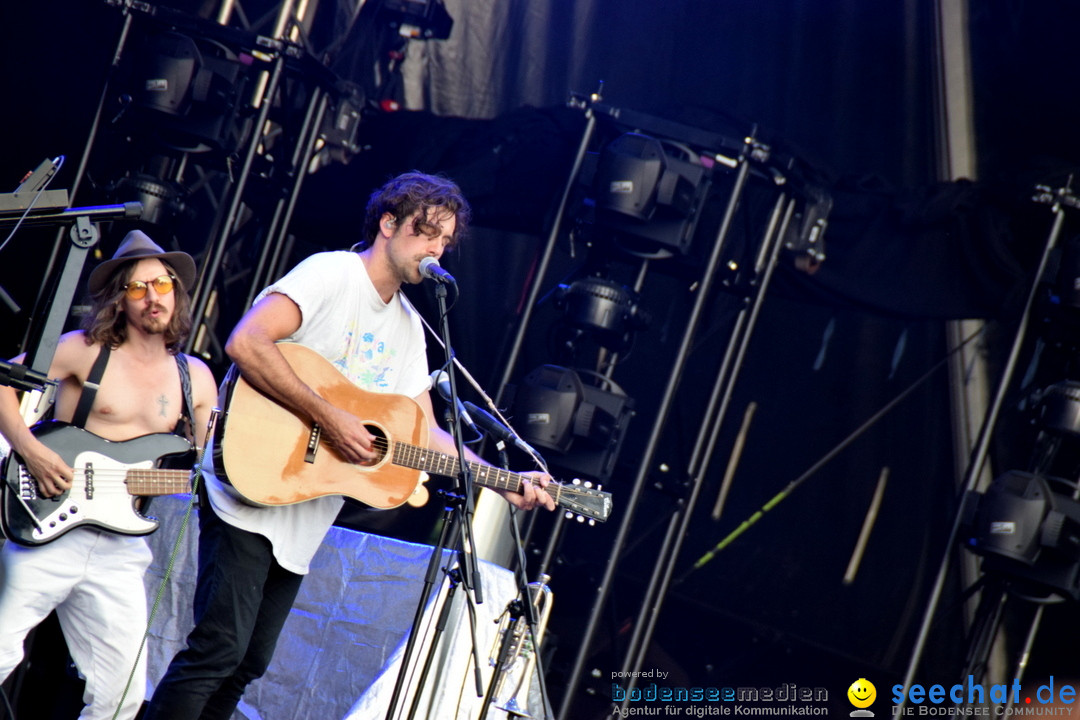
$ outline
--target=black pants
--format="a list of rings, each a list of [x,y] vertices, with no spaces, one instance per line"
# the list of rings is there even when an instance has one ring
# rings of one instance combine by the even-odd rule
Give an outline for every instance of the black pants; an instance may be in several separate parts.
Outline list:
[[[278,637],[297,595],[303,576],[285,570],[274,559],[269,541],[262,536],[237,529],[218,518],[208,503],[203,503],[200,513],[199,569],[194,601],[195,626],[187,638],[187,646],[175,656],[152,698],[144,720],[230,720],[247,684],[264,674],[271,660]]]

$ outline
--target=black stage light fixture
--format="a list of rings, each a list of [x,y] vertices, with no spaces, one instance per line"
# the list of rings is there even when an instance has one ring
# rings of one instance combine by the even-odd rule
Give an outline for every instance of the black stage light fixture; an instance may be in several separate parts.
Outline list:
[[[613,471],[633,410],[633,401],[613,382],[596,374],[552,365],[544,365],[531,371],[518,386],[512,389],[511,411],[517,422],[517,429],[524,440],[532,445],[558,453],[548,458],[551,465],[581,477],[606,482]]]
[[[242,143],[248,129],[240,116],[243,103],[241,96],[247,84],[252,57],[235,52],[219,42],[172,31],[157,31],[141,36],[128,60],[120,101],[122,110],[116,121],[121,130],[132,135],[150,135],[167,147],[186,152],[218,151],[227,154],[234,152]]]
[[[1066,488],[1068,484],[1059,479],[1049,479],[1036,474],[1012,470],[996,478],[983,494],[973,493],[968,502],[969,514],[966,524],[968,531],[967,548],[984,557],[984,570],[1023,581],[1037,591],[1063,594],[1074,600],[1080,599],[1080,503],[1065,493],[1054,491],[1051,480]]]
[[[1046,431],[1060,437],[1080,438],[1080,381],[1065,380],[1051,385],[1040,393],[1037,406],[1038,422]]]
[[[362,93],[356,84],[346,81],[340,81],[335,89],[335,95],[333,105],[323,118],[319,133],[319,147],[318,154],[321,164],[328,164],[330,160],[346,164],[361,150],[356,141],[362,117],[361,109],[363,105]]]
[[[1075,600],[1080,599],[1080,495],[1076,483],[1056,476],[1063,473],[1073,477],[1075,472],[1051,473],[1054,467],[1068,465],[1061,460],[1080,435],[1080,383],[1065,381],[1050,386],[1038,394],[1035,416],[1040,432],[1032,460],[1033,473],[1011,470],[994,479],[984,493],[971,492],[965,500],[964,521],[968,549],[984,557],[983,566],[986,571],[1021,581],[1034,593],[1057,593]]]
[[[592,198],[595,205],[597,223],[614,231],[625,239],[629,249],[653,252],[686,254],[692,240],[704,186],[705,168],[688,148],[638,133],[628,131],[603,147],[595,161],[595,171],[591,183]]]
[[[568,451],[573,440],[574,419],[584,395],[583,384],[575,371],[553,365],[544,365],[530,372],[514,393],[513,409],[521,427],[517,428],[524,439],[531,444],[563,453]]]
[[[648,315],[640,309],[638,294],[614,281],[601,277],[586,277],[575,280],[568,285],[562,284],[557,287],[554,296],[555,305],[561,310],[567,323],[577,329],[590,332],[600,345],[616,352],[622,352],[629,348],[634,333],[645,328],[648,323]]]
[[[108,197],[118,200],[122,199],[127,200],[133,199],[141,203],[143,208],[140,220],[147,223],[163,226],[174,226],[179,220],[192,218],[192,212],[186,203],[188,193],[176,182],[163,180],[145,173],[132,173],[107,186]]]

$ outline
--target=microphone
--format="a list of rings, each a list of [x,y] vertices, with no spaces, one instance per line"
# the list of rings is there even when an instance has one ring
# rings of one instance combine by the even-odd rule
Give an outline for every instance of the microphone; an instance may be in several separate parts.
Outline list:
[[[474,417],[477,424],[490,435],[500,441],[507,442],[533,457],[539,456],[535,450],[512,430],[485,410],[470,402],[464,402],[465,405]]]
[[[441,397],[448,402],[450,402],[452,393],[451,392],[449,374],[444,370],[439,369],[431,373],[431,386],[436,389]],[[458,414],[462,423],[466,425],[475,435],[480,435],[481,433],[466,408],[459,399],[456,399]]]
[[[419,261],[419,271],[422,277],[432,280],[440,284],[456,286],[456,281],[453,276],[440,266],[439,262],[434,257],[428,256]]]
[[[7,385],[25,391],[43,390],[53,382],[47,375],[40,373],[25,365],[0,360],[0,385]]]

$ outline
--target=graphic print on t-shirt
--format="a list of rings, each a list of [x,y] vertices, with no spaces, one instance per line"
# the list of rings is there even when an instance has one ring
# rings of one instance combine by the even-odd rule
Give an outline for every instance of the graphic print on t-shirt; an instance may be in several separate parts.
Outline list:
[[[336,363],[341,371],[361,388],[371,391],[387,391],[393,387],[394,360],[397,356],[397,350],[371,332],[361,334],[358,342],[350,330],[346,342],[351,351]]]

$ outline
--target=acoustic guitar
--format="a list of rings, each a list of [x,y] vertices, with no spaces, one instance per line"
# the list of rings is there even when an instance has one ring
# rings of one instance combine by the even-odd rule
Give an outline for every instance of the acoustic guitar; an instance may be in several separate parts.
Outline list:
[[[411,398],[397,394],[368,392],[354,385],[325,358],[304,345],[279,342],[278,347],[295,373],[322,398],[361,418],[376,440],[377,459],[364,465],[348,462],[321,435],[321,427],[249,385],[239,373],[233,372],[227,384],[224,411],[216,426],[214,458],[219,477],[249,504],[268,506],[292,504],[328,495],[345,495],[378,509],[391,509],[408,502],[419,506],[428,498],[423,484],[423,473],[456,476],[460,469],[458,458],[426,448],[428,424],[422,408]],[[611,494],[584,483],[563,484],[551,482],[546,489],[559,507],[590,520],[604,521],[611,515]],[[526,476],[472,461],[468,465],[475,483],[488,488],[520,491]]]

